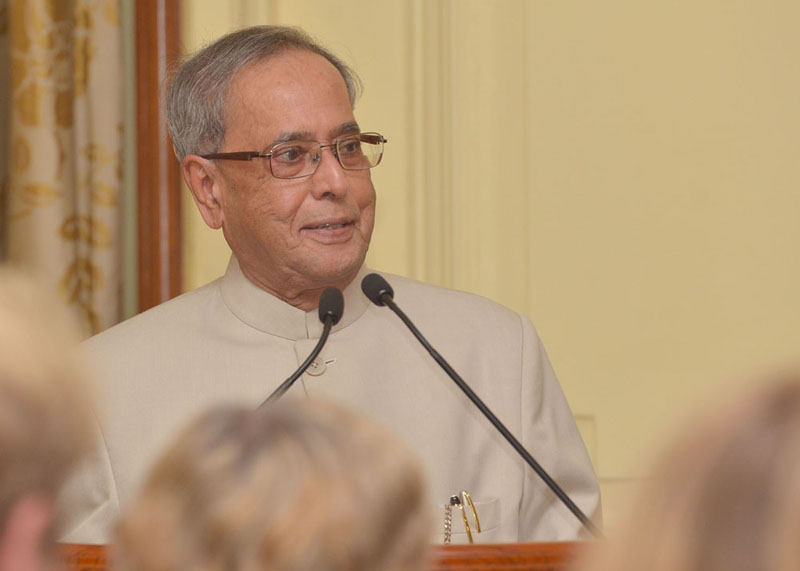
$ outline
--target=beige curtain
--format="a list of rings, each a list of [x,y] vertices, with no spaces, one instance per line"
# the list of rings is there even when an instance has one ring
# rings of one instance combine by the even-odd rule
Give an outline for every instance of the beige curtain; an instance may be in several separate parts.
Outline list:
[[[97,332],[117,322],[120,314],[120,278],[119,198],[121,189],[122,89],[121,30],[117,0],[3,0],[0,15],[6,74],[2,127],[7,151],[2,154],[3,167],[2,236],[5,259],[34,273],[77,312],[88,333]]]

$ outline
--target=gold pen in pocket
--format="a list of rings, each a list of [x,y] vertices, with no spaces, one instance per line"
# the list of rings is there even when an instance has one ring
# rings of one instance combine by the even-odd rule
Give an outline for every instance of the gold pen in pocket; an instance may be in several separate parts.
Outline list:
[[[478,514],[471,496],[468,491],[463,490],[458,494],[452,495],[449,500],[449,504],[445,506],[444,539],[444,543],[447,544],[451,542],[452,528],[452,508],[455,506],[460,510],[466,533],[470,543],[474,542],[472,531],[465,506],[468,506],[472,514],[475,524],[475,532],[480,534],[481,530]]]

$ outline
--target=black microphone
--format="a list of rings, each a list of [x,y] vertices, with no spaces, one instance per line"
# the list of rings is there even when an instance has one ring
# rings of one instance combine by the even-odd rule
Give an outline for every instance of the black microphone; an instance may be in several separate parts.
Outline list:
[[[569,497],[484,403],[436,350],[430,344],[406,315],[393,301],[393,289],[383,277],[375,272],[366,276],[362,281],[361,287],[365,295],[376,305],[389,307],[406,325],[423,346],[450,377],[505,438],[525,461],[539,476],[556,495],[561,501],[593,535],[599,538],[603,537],[602,533]]]
[[[281,397],[307,369],[321,351],[329,335],[332,326],[338,323],[344,311],[344,300],[342,292],[335,287],[325,288],[321,295],[318,310],[319,319],[324,325],[320,339],[309,356],[292,375],[288,378],[261,404],[259,408]]]

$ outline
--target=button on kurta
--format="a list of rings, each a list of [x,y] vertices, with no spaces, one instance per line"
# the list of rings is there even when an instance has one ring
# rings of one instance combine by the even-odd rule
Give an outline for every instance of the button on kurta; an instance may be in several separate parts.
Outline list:
[[[311,363],[306,371],[307,374],[314,376],[318,376],[324,373],[327,367],[326,362],[319,357],[317,357]]]

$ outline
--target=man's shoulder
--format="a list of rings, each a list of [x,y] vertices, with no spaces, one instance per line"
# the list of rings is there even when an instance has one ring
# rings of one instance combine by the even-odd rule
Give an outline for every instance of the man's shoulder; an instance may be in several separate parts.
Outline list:
[[[90,338],[82,343],[83,349],[89,352],[122,342],[127,343],[148,340],[152,341],[173,336],[180,330],[187,330],[196,327],[197,321],[207,315],[214,305],[221,303],[218,279],[203,286],[180,295],[121,322]]]

